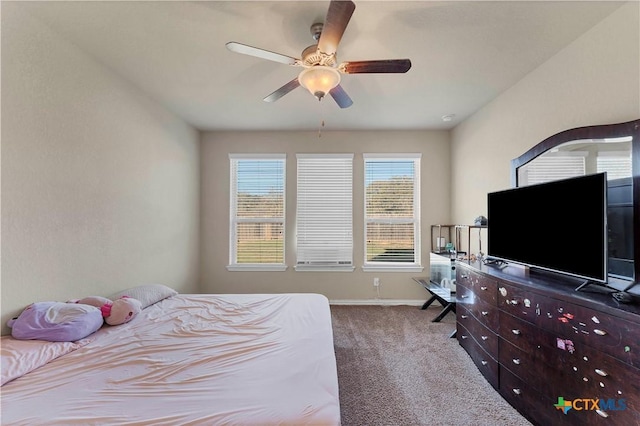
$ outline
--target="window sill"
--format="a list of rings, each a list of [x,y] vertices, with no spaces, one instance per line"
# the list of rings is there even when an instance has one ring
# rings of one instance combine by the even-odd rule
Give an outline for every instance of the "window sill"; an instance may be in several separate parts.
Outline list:
[[[363,272],[411,272],[409,273],[423,272],[424,267],[416,265],[409,265],[405,266],[395,265],[386,265],[382,266],[374,265],[376,266],[370,265],[365,265],[361,267]]]
[[[328,266],[296,265],[293,269],[297,272],[352,272],[356,269],[353,265],[335,266]]]
[[[276,264],[272,265],[264,264],[243,264],[245,265],[238,264],[233,265],[227,265],[226,269],[231,272],[260,272],[283,271],[287,271],[287,265],[282,265]]]

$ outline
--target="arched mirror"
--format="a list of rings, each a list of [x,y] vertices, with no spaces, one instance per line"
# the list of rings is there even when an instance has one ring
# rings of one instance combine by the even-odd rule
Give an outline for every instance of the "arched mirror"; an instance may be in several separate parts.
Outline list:
[[[640,119],[629,122],[616,124],[582,127],[561,132],[544,140],[522,155],[512,161],[512,186],[523,186],[594,173],[607,172],[608,202],[607,218],[608,222],[608,265],[609,285],[620,290],[627,290],[640,294],[640,262],[640,146]]]

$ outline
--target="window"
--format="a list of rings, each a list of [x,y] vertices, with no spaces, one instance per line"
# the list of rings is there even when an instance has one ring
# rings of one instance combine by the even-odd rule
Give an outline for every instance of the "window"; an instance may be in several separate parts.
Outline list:
[[[353,270],[352,194],[353,188],[352,178],[353,154],[297,154],[297,261],[296,270]]]
[[[603,152],[599,152],[597,158],[597,172],[607,172],[607,179],[610,180],[632,177],[632,172],[631,157],[628,152],[610,151],[605,151]]]
[[[285,270],[284,247],[285,165],[285,154],[258,155],[230,154],[231,187],[230,214],[230,263],[227,270]]]
[[[522,167],[519,176],[519,186],[531,185],[564,179],[574,177],[586,175],[586,158],[589,153],[582,151],[561,151],[561,152],[545,154],[539,157]]]
[[[420,154],[364,154],[365,168],[365,258],[363,270],[389,269],[393,270],[400,269],[412,271],[421,271],[420,262],[420,214],[419,210]]]

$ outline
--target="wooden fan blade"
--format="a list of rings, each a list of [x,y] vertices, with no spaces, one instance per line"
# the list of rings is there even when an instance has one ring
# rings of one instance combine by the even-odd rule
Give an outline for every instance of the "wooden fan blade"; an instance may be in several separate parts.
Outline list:
[[[332,0],[329,7],[318,44],[318,49],[322,52],[330,55],[336,53],[339,44],[345,30],[355,9],[355,4],[351,1],[346,1]]]
[[[353,103],[352,99],[349,96],[340,85],[335,86],[329,93],[340,107],[341,108],[346,108],[350,107]]]
[[[295,79],[289,82],[272,93],[263,99],[266,102],[274,102],[293,90],[300,86],[300,84],[297,77]]]
[[[297,59],[292,57],[258,48],[235,42],[228,42],[226,45],[227,49],[233,52],[252,56],[289,65],[297,65],[300,61]]]
[[[348,74],[365,73],[406,73],[411,67],[411,61],[408,59],[396,59],[394,60],[380,60],[358,61],[345,62],[340,65],[339,69],[343,72]]]

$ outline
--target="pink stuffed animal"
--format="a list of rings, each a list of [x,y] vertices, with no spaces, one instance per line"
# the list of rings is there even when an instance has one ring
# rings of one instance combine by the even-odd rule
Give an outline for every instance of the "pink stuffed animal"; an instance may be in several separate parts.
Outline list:
[[[109,325],[120,325],[128,322],[136,316],[142,309],[142,305],[139,300],[125,296],[122,297],[113,301],[104,297],[96,296],[91,296],[75,301],[75,303],[87,304],[99,308],[105,321]]]

